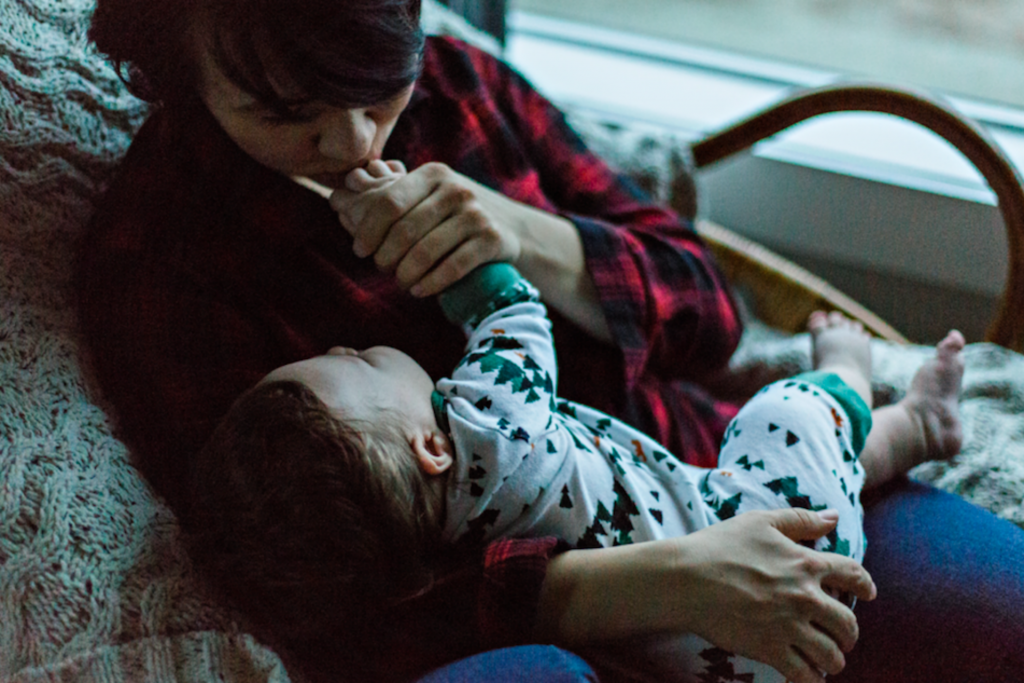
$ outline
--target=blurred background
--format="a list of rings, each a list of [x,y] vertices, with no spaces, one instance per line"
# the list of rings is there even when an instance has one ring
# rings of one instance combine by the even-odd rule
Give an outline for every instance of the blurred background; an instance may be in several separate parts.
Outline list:
[[[1020,168],[1024,168],[1024,0],[445,0],[447,4],[505,44],[507,58],[556,103],[618,115],[626,125],[650,121],[691,142],[804,87],[845,79],[869,80],[927,90],[982,125]],[[1005,230],[988,185],[951,146],[918,126],[879,115],[835,114],[806,123],[699,174],[701,215],[758,241],[817,274],[866,305],[915,341],[935,342],[954,324],[974,342],[981,339],[996,309],[1008,263]]]
[[[1024,0],[509,0],[509,9],[765,57],[862,76],[942,89],[946,92],[1024,107]]]

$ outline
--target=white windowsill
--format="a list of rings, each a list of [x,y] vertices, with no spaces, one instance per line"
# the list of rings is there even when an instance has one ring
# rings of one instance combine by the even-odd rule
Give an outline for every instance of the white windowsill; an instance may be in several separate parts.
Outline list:
[[[1006,273],[1006,240],[993,195],[982,178],[957,150],[922,127],[884,115],[843,113],[826,116],[801,125],[757,146],[751,155],[702,172],[702,199],[711,199],[705,215],[776,248],[789,249],[993,296],[1001,292]],[[692,141],[782,99],[796,89],[822,85],[843,79],[841,74],[793,66],[512,11],[505,57],[556,103],[591,109],[621,119],[641,121],[673,131]],[[947,97],[953,107],[983,124],[1019,169],[1024,167],[1024,112],[992,104]],[[908,220],[918,225],[918,232],[906,229]]]

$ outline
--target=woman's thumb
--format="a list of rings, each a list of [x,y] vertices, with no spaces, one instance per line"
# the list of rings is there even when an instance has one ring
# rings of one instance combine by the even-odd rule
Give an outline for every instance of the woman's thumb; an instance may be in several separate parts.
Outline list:
[[[793,541],[815,540],[823,536],[834,528],[839,518],[838,511],[830,509],[816,512],[804,509],[794,508],[785,510],[778,510],[772,522],[773,526]]]

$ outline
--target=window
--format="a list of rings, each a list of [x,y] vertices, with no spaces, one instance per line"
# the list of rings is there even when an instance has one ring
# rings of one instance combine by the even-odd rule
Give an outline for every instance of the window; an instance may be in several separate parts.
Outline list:
[[[697,45],[703,45],[871,78],[914,84],[963,96],[1024,107],[1024,0],[557,0],[511,0],[512,9]]]
[[[702,215],[771,247],[830,281],[917,341],[937,341],[953,323],[973,341],[983,337],[1006,277],[1007,255],[1005,232],[992,195],[981,177],[949,144],[913,124],[873,114],[839,114],[814,120],[700,174]],[[683,137],[697,138],[780,99],[795,89],[825,84],[864,72],[757,55],[729,21],[729,13],[758,6],[762,0],[618,0],[565,0],[544,4],[534,0],[511,0],[506,57],[557,104],[669,129]],[[968,96],[949,98],[956,109],[982,123],[1020,168],[1024,168],[1024,109]],[[661,11],[713,17],[728,26],[733,45],[709,46],[709,36],[665,38],[668,24],[677,23]],[[802,8],[821,19],[823,3],[812,0],[776,0],[778,10]],[[831,14],[862,11],[840,0],[830,0]],[[759,30],[774,34],[783,23],[774,19]],[[905,78],[875,73],[875,80],[905,82]],[[886,5],[860,0],[880,12]],[[813,40],[826,45],[828,40],[817,34]],[[744,20],[754,30],[750,12]]]

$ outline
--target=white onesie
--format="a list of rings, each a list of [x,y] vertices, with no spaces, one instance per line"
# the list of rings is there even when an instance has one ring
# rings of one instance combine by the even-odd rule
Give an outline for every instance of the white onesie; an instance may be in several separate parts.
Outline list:
[[[439,421],[450,434],[457,456],[447,490],[445,540],[454,544],[479,544],[501,537],[557,536],[577,548],[604,547],[684,535],[746,511],[795,507],[839,510],[839,526],[815,546],[862,561],[865,547],[859,494],[865,477],[857,459],[872,419],[865,403],[834,374],[810,373],[768,385],[746,404],[728,427],[716,470],[688,465],[637,430],[596,409],[557,398],[557,367],[549,320],[535,290],[509,266],[488,266],[476,281],[462,281],[462,293],[475,286],[470,297],[441,299],[447,314],[471,329],[466,354],[449,379],[439,380],[434,399]],[[620,668],[643,670],[658,680],[701,681],[781,681],[783,677],[765,665],[730,654],[693,635],[647,641],[625,658],[617,651]]]

